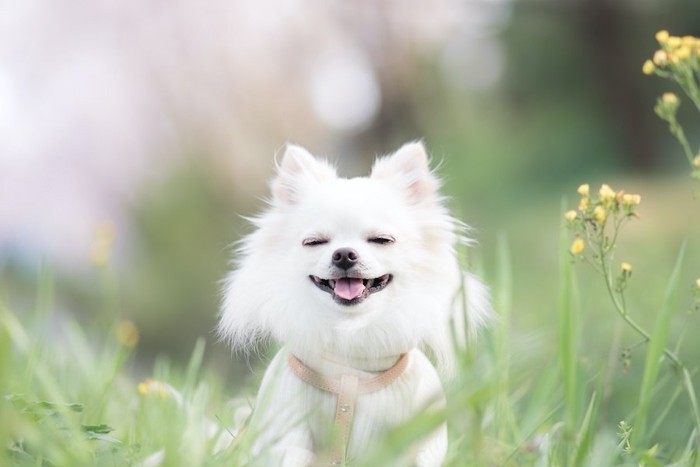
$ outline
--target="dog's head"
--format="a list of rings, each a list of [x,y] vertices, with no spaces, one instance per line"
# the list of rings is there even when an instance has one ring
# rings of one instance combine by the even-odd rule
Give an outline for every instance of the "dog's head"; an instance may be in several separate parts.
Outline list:
[[[461,226],[446,210],[438,191],[439,181],[430,170],[426,153],[422,143],[409,143],[390,156],[378,159],[368,178],[339,179],[330,165],[297,146],[288,146],[272,182],[272,199],[268,210],[253,220],[256,230],[242,241],[236,270],[227,278],[219,332],[239,346],[250,344],[257,337],[269,335],[298,351],[331,350],[357,356],[373,356],[404,352],[423,343],[435,349],[435,341],[449,342],[447,331],[452,302],[460,286],[461,276],[454,249]]]

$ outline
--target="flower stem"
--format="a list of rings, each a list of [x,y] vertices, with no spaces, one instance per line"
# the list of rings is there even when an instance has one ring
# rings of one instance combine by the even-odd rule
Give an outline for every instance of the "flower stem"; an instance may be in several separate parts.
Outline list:
[[[607,256],[601,249],[601,255],[600,260],[603,274],[607,290],[616,310],[623,320],[628,324],[648,343],[651,339],[649,333],[645,330],[630,317],[625,305],[616,295],[610,271],[609,264],[607,264]],[[664,347],[664,353],[673,363],[680,368],[685,369],[685,367],[678,357],[670,350]]]
[[[645,330],[630,317],[624,299],[624,291],[619,292],[621,298],[617,298],[610,270],[610,262],[606,252],[600,247],[600,270],[602,271],[608,293],[613,303],[615,309],[622,319],[644,339],[644,343],[648,343],[651,339],[649,333]],[[674,352],[664,346],[663,353],[681,373],[681,383],[688,396],[692,409],[696,429],[700,432],[700,409],[690,373],[688,369]]]
[[[682,147],[685,154],[691,166],[694,158],[692,150],[682,127],[674,116],[671,116],[668,120],[670,132],[674,135],[679,142]],[[700,102],[696,105],[700,106]]]

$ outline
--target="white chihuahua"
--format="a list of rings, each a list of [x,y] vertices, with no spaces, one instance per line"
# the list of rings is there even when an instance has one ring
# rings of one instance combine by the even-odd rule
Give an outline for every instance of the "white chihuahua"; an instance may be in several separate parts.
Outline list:
[[[440,183],[431,170],[422,143],[405,144],[394,154],[377,160],[368,178],[340,179],[332,167],[300,147],[288,145],[271,185],[272,199],[268,210],[252,220],[256,230],[242,240],[237,267],[226,279],[219,332],[237,348],[250,348],[261,338],[271,337],[283,344],[264,376],[249,430],[257,438],[252,450],[263,465],[304,466],[319,463],[341,464],[362,454],[385,432],[427,409],[445,404],[438,372],[420,349],[429,349],[439,367],[450,368],[453,352],[449,323],[453,315],[464,318],[465,312],[453,313],[455,297],[462,287],[465,276],[460,270],[454,245],[462,238],[463,224],[450,216],[438,191]],[[419,466],[441,465],[447,451],[447,431],[444,425],[419,444],[413,453],[400,453]],[[487,290],[477,279],[467,276],[469,330],[477,329],[489,316]]]

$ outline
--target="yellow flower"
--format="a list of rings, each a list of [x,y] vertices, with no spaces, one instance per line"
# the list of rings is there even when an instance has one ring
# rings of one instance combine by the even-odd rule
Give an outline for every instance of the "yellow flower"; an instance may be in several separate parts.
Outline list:
[[[696,287],[696,288],[700,290],[700,278],[698,278],[695,283]]]
[[[667,43],[670,36],[668,31],[666,30],[661,30],[657,32],[655,36],[660,45],[663,45]]]
[[[673,105],[678,104],[679,101],[677,95],[671,92],[667,92],[662,95],[662,99],[663,103]]]
[[[120,344],[126,347],[132,348],[136,346],[139,340],[139,332],[137,327],[131,320],[125,320],[120,322],[117,329],[117,339]]]
[[[595,219],[599,224],[603,224],[605,222],[607,214],[606,215],[606,210],[601,206],[596,206],[593,212],[593,215]]]
[[[170,397],[173,393],[173,389],[168,385],[155,380],[149,378],[142,382],[138,384],[137,388],[138,392],[142,395],[155,394],[161,397]]]
[[[615,199],[616,194],[614,190],[608,185],[607,184],[603,184],[600,189],[599,191],[599,195],[601,199],[604,203],[606,203]]]
[[[621,265],[621,270],[625,273],[630,273],[632,270],[632,265],[626,262],[623,262]]]
[[[583,252],[585,248],[585,244],[583,240],[579,238],[575,239],[570,248],[570,250],[571,254],[575,255],[579,255]]]
[[[668,55],[666,51],[662,50],[657,50],[654,54],[652,59],[654,64],[661,67],[665,66],[668,62]]]
[[[698,39],[693,36],[688,35],[683,37],[682,38],[682,45],[691,48],[695,46]]]
[[[95,266],[104,266],[108,264],[110,260],[115,238],[115,227],[113,223],[109,221],[104,221],[98,225],[95,231],[95,238],[91,249],[90,256],[91,263]]]
[[[677,36],[670,36],[667,41],[667,44],[669,47],[674,49],[681,46],[682,42],[681,38]]]
[[[677,111],[680,102],[676,94],[669,92],[662,94],[659,103],[657,107],[657,111],[664,115],[673,115]]]
[[[673,58],[677,59],[675,61],[682,61],[686,60],[690,57],[691,53],[691,48],[684,45],[680,47],[673,53],[672,58],[672,62],[673,60],[674,62]]]
[[[588,209],[589,203],[589,198],[582,198],[579,203],[578,208],[581,211],[585,211]]]
[[[641,200],[641,196],[637,194],[624,194],[623,197],[623,204],[630,206],[636,205],[640,204]]]
[[[650,60],[646,60],[643,65],[642,70],[645,75],[651,75],[655,72],[656,68],[655,64]]]
[[[570,210],[565,213],[565,219],[570,222],[576,219],[577,215],[577,212],[573,210]]]
[[[700,167],[700,154],[699,154],[693,159],[692,164],[695,167]]]
[[[588,197],[590,189],[589,184],[583,184],[578,187],[577,191],[580,195],[584,197]]]

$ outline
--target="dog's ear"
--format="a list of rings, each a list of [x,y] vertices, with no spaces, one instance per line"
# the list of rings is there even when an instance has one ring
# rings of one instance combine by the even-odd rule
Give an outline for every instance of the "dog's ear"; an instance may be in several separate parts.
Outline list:
[[[418,141],[405,144],[392,155],[378,159],[373,166],[371,174],[372,179],[385,181],[405,192],[410,201],[417,203],[433,198],[439,187],[439,181],[430,170],[427,153],[422,143]]]
[[[326,180],[330,180],[336,177],[336,173],[332,166],[325,161],[317,159],[305,149],[299,146],[288,144],[281,160],[277,165],[277,176],[271,181],[271,188],[274,204],[279,205],[292,205],[298,202],[301,191],[310,183]]]

